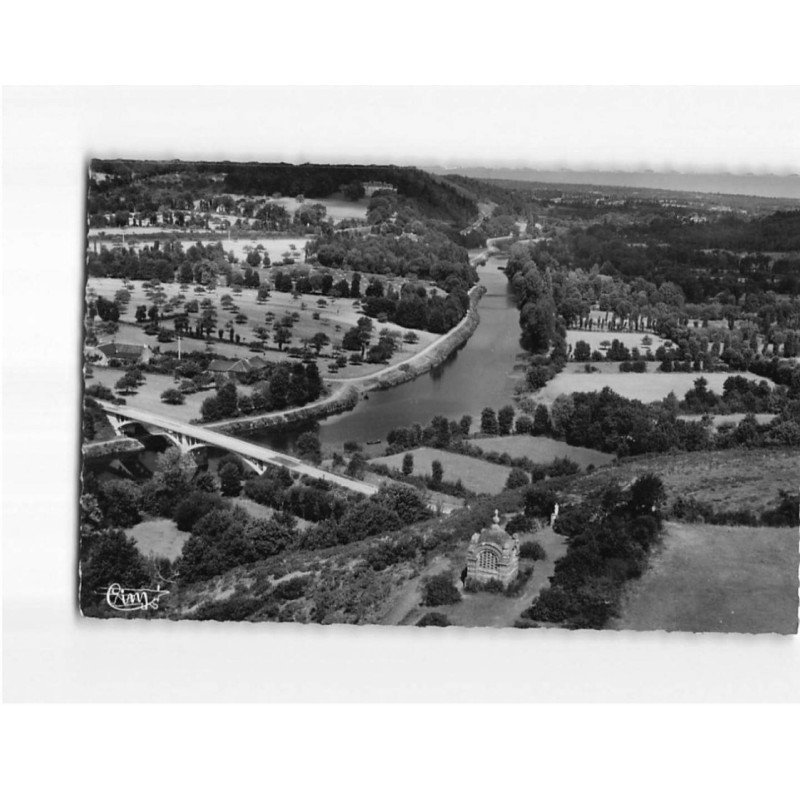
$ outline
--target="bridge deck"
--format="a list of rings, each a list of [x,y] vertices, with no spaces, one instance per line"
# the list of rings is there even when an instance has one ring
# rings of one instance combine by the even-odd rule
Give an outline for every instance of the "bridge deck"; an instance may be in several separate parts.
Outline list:
[[[277,466],[283,466],[293,472],[328,481],[354,492],[369,496],[374,494],[379,490],[375,486],[321,469],[286,454],[224,434],[209,430],[204,427],[176,421],[127,406],[119,406],[103,401],[97,401],[106,412],[133,421],[155,426],[169,433],[180,434],[203,443],[218,447],[247,458]]]

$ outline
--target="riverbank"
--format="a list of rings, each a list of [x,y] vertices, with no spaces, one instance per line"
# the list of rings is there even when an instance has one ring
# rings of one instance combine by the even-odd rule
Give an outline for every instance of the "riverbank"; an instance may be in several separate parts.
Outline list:
[[[85,460],[89,460],[116,455],[128,454],[142,451],[146,448],[140,441],[126,436],[121,436],[109,440],[98,442],[90,442],[82,444],[82,455]]]
[[[415,379],[441,365],[454,351],[468,340],[477,328],[480,320],[478,305],[482,296],[487,292],[483,285],[477,285],[470,290],[470,305],[464,317],[456,326],[435,342],[406,361],[382,371],[376,375],[363,378],[359,380],[365,390],[387,389]]]
[[[329,396],[303,407],[285,411],[220,421],[204,425],[207,429],[233,434],[238,434],[303,423],[342,413],[354,409],[363,395],[371,391],[386,389],[414,380],[442,364],[453,352],[467,341],[479,325],[478,304],[486,289],[483,285],[477,285],[470,290],[470,305],[464,317],[456,326],[423,350],[399,364],[383,369],[373,375],[341,381]]]

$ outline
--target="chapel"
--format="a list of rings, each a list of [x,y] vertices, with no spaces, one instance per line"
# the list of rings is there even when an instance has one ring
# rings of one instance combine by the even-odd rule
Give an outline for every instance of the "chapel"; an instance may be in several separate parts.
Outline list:
[[[483,583],[493,580],[499,581],[506,587],[517,576],[519,568],[519,539],[517,534],[508,534],[500,525],[499,513],[496,509],[492,525],[472,535],[467,554],[467,581]]]

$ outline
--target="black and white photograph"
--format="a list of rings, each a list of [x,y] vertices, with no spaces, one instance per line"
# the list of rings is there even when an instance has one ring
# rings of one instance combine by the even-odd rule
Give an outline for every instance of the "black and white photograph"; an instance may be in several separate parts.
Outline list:
[[[800,415],[800,177],[459,167],[101,158],[87,163],[85,284],[79,585],[81,614],[92,617],[440,627],[580,628],[792,634],[797,632]]]
[[[789,796],[795,783],[800,667],[800,98],[794,21],[779,3],[645,6],[631,2],[550,4],[318,3],[187,7],[146,2],[133,6],[10,6],[0,27],[2,98],[2,717],[4,797],[52,797],[74,790],[110,798],[267,796],[381,798],[558,796]]]

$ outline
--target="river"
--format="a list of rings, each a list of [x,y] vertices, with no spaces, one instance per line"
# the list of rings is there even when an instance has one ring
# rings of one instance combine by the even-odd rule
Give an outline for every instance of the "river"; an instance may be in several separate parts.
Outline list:
[[[490,256],[484,266],[478,267],[479,282],[487,289],[479,304],[480,323],[470,339],[437,368],[413,381],[385,390],[372,392],[351,411],[319,421],[319,434],[323,447],[340,449],[344,442],[352,440],[362,444],[379,439],[381,443],[365,449],[370,456],[383,453],[387,434],[393,428],[418,423],[425,425],[437,414],[456,420],[466,413],[474,418],[474,431],[483,408],[489,406],[497,409],[511,402],[514,387],[525,373],[513,370],[523,352],[519,342],[518,313],[504,273],[498,268],[505,264],[506,256]],[[291,429],[271,430],[241,434],[242,438],[281,450],[290,449],[299,434],[313,426],[309,423]]]

